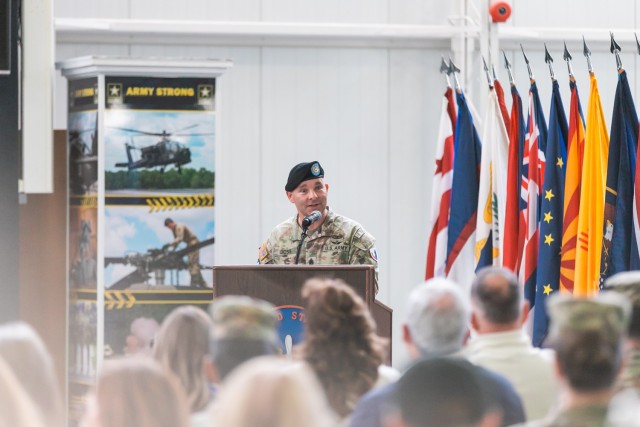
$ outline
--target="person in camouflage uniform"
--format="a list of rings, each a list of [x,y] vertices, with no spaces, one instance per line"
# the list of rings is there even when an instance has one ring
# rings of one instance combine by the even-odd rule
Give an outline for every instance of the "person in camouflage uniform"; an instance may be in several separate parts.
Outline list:
[[[549,299],[548,310],[551,321],[550,325],[549,344],[556,352],[556,368],[563,394],[559,407],[543,420],[526,423],[526,427],[629,427],[629,424],[622,424],[612,421],[615,417],[609,404],[615,392],[615,382],[622,365],[624,341],[631,309],[627,301],[619,295],[611,292],[604,292],[592,298],[575,298],[564,295],[558,295]]]
[[[605,282],[605,289],[620,293],[632,304],[632,315],[628,330],[627,344],[625,351],[625,364],[622,372],[618,380],[618,386],[620,390],[633,389],[640,391],[640,271],[631,271],[617,274],[609,278]]]
[[[248,360],[259,356],[280,354],[280,339],[277,332],[278,320],[277,314],[273,305],[265,301],[254,299],[247,296],[229,295],[215,299],[210,306],[209,311],[213,324],[210,335],[209,346],[209,355],[215,369],[214,379],[216,383],[224,382],[227,376],[238,366]]]
[[[332,265],[337,264],[362,264],[375,266],[375,292],[378,293],[378,263],[374,237],[365,230],[358,222],[333,212],[327,204],[327,195],[329,187],[324,181],[324,170],[317,161],[297,164],[291,169],[285,189],[287,197],[296,207],[297,214],[274,228],[269,237],[260,247],[258,255],[259,264],[295,264],[297,249],[302,239],[303,229],[301,225],[304,218],[316,210],[322,214],[321,218],[309,226],[305,243],[301,248],[298,264]]]

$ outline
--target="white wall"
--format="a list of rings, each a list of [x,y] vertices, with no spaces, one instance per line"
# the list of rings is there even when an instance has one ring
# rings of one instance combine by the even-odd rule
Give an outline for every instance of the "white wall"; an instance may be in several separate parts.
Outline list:
[[[445,81],[438,71],[442,49],[244,46],[213,46],[133,44],[83,44],[78,41],[57,43],[57,60],[92,54],[127,56],[213,57],[234,60],[234,65],[220,81],[221,123],[217,144],[216,187],[216,259],[219,264],[253,264],[256,259],[258,247],[274,225],[295,212],[282,191],[290,167],[300,161],[319,160],[325,168],[330,204],[336,211],[358,220],[376,237],[380,259],[380,300],[394,308],[394,364],[401,367],[407,359],[399,340],[404,301],[411,288],[423,279],[427,236],[426,232],[439,111]],[[456,2],[417,0],[188,0],[177,3],[166,0],[59,0],[54,3],[56,18],[158,19],[212,21],[331,22],[367,24],[446,25]],[[633,0],[573,2],[568,0],[513,1],[514,13],[508,27],[584,27],[610,29],[636,27],[640,13]],[[593,54],[606,114],[610,117],[616,78],[614,56],[601,50]],[[543,61],[542,40],[525,45],[539,83],[542,100],[548,112],[550,90],[547,68]],[[588,73],[578,44],[570,45],[584,109],[588,98]],[[476,105],[484,103],[485,93],[481,62],[477,56],[469,90]],[[57,77],[56,128],[66,128],[66,83]],[[508,52],[514,62],[517,86],[525,100],[529,83],[521,54]],[[568,81],[558,41],[553,52],[565,104],[569,101]],[[623,55],[637,99],[637,56],[627,49]],[[625,13],[611,13],[612,3],[618,5]],[[506,73],[500,63],[499,74],[506,83]]]

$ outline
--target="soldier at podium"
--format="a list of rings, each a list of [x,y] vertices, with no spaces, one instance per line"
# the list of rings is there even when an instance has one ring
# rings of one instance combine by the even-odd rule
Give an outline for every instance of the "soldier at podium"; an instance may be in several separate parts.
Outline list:
[[[374,237],[370,234],[357,222],[332,211],[327,204],[328,185],[324,181],[324,170],[318,161],[297,164],[291,169],[285,188],[287,199],[296,206],[297,214],[274,228],[269,237],[260,247],[258,257],[260,264],[310,264],[325,265],[348,264],[363,264],[376,266],[374,291],[378,292],[378,263]]]

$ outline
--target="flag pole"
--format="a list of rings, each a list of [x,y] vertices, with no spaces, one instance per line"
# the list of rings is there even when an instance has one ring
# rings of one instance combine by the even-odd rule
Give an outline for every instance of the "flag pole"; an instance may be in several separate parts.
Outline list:
[[[544,43],[545,53],[545,61],[548,65],[550,73],[551,80],[555,82],[556,79],[554,71],[552,64],[553,63],[553,59],[550,54],[547,48],[546,43]]]
[[[620,73],[623,69],[623,67],[621,59],[619,54],[621,50],[621,47],[617,44],[615,40],[612,32],[610,32],[611,43],[610,48],[610,52],[615,55],[616,61],[617,69]]]
[[[505,68],[507,69],[508,73],[508,78],[511,86],[514,86],[514,81],[512,73],[512,68],[511,64],[507,59],[505,51],[503,49],[503,55],[505,63]]]
[[[484,56],[482,56],[483,64],[484,69],[488,84],[490,89],[493,89],[494,85],[490,75],[488,67],[485,59]]]
[[[440,73],[444,74],[448,88],[451,88],[451,82],[449,77],[450,71],[449,67],[445,60],[443,56],[441,58]]]
[[[531,82],[535,81],[535,78],[531,69],[529,60],[523,48],[522,44],[520,44],[521,50],[525,60],[529,76],[529,78]]]
[[[575,80],[571,64],[572,58],[572,57],[567,48],[566,41],[564,44],[564,51],[563,58],[566,62],[567,63],[568,73],[571,80],[573,81]]]
[[[583,34],[583,54],[586,58],[587,59],[588,71],[591,75],[594,73],[591,60],[591,52],[586,43],[586,41]]]
[[[458,93],[462,93],[462,89],[456,73],[460,72],[460,70],[453,62],[450,56],[449,58],[449,74],[453,74],[455,86],[455,88]]]

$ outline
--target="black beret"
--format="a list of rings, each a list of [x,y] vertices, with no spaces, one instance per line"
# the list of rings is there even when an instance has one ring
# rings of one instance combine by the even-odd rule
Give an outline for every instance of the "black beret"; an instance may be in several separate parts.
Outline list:
[[[303,182],[309,180],[324,177],[324,171],[321,165],[316,161],[311,161],[313,162],[300,163],[293,167],[290,172],[288,178],[285,188],[286,192],[291,192]]]

